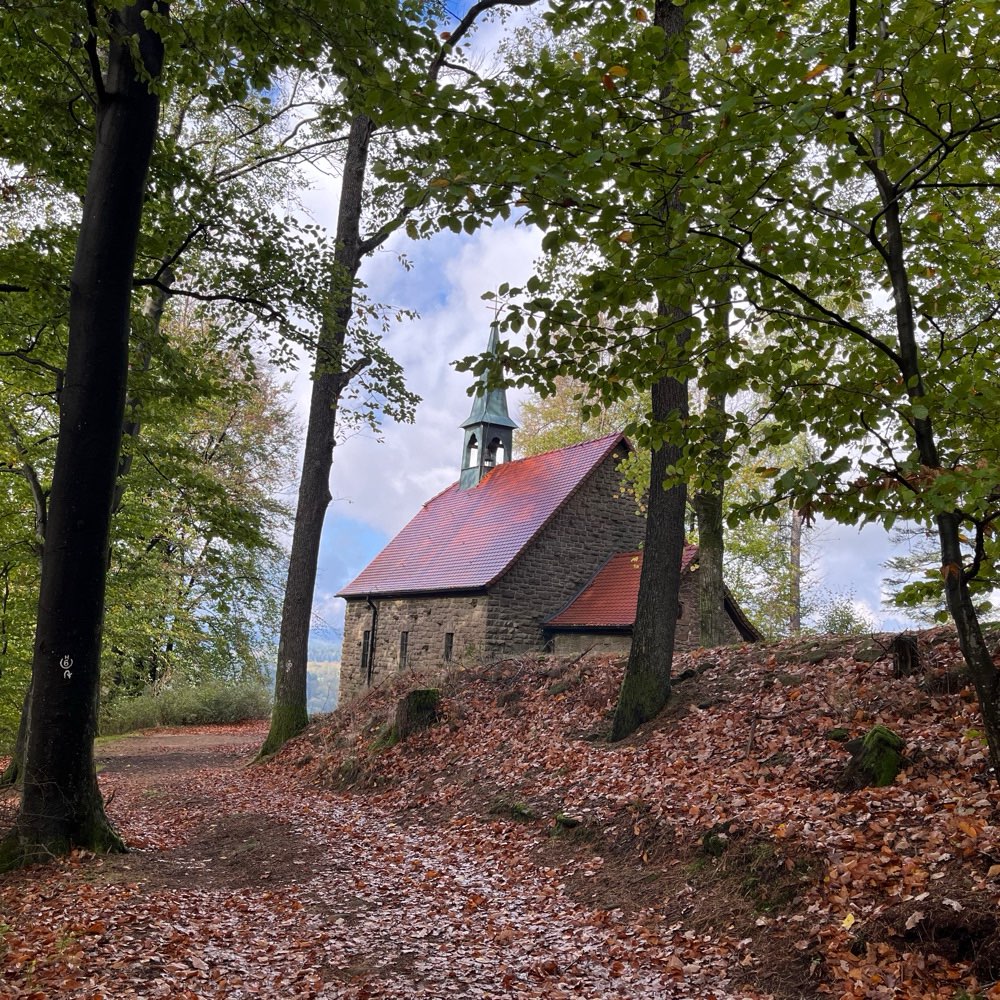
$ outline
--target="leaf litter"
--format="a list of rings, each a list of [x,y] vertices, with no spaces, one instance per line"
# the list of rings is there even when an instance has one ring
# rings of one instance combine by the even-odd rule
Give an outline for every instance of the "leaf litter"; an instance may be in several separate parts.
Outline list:
[[[527,655],[426,678],[407,674],[317,723],[270,763],[247,766],[264,735],[259,726],[160,732],[99,748],[101,788],[132,852],[102,859],[84,853],[0,879],[0,996],[15,998],[457,997],[728,998],[855,997],[1000,998],[1000,797],[988,776],[974,698],[961,679],[953,636],[940,629],[921,635],[921,675],[896,680],[874,637],[699,651],[676,658],[676,696],[661,717],[622,744],[603,740],[623,665],[607,655],[574,661]],[[847,754],[831,731],[859,735],[880,722],[906,739],[906,767],[892,787],[837,791]],[[385,736],[399,695],[429,681],[441,686],[444,706],[438,723],[395,746]]]

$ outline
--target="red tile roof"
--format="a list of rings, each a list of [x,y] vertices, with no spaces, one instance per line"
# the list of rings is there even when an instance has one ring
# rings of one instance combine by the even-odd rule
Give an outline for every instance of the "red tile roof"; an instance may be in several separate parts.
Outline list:
[[[555,513],[625,437],[617,432],[599,439],[497,466],[476,486],[460,491],[457,482],[429,501],[358,577],[339,592],[344,597],[386,594],[482,589],[501,576]]]
[[[635,621],[640,574],[642,565],[642,551],[615,554],[606,562],[592,579],[564,609],[545,622],[545,627],[562,628],[600,628],[631,629]],[[690,566],[697,555],[697,545],[685,545],[682,556],[682,572]]]

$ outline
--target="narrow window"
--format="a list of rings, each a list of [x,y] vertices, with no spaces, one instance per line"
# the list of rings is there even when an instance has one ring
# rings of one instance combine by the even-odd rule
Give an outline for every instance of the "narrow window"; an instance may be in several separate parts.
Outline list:
[[[478,466],[479,456],[479,450],[476,436],[472,435],[469,441],[466,462],[466,468],[474,468]]]
[[[443,658],[444,662],[448,662],[452,661],[454,633],[449,632],[444,635],[444,643]]]
[[[369,668],[370,648],[370,630],[364,630],[361,651],[361,668],[362,672],[366,672]]]
[[[408,642],[408,631],[403,631],[400,633],[399,654],[399,669],[401,670],[405,668],[407,664]]]

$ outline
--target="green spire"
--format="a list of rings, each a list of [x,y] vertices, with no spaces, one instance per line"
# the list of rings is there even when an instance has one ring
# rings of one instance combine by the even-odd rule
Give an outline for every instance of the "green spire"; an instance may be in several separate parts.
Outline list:
[[[478,386],[469,417],[460,426],[465,430],[460,481],[460,488],[464,489],[476,486],[487,472],[496,465],[511,460],[513,431],[518,426],[509,416],[505,389],[488,388],[481,382]],[[491,329],[486,353],[499,358],[499,337],[496,324]]]

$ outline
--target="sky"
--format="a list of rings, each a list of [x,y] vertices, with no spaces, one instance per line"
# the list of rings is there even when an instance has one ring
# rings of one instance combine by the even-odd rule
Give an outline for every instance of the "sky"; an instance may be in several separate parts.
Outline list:
[[[481,297],[504,282],[519,285],[529,276],[540,249],[540,233],[513,221],[480,230],[472,235],[446,233],[415,243],[399,232],[362,265],[360,276],[372,301],[416,311],[418,317],[394,324],[385,339],[387,349],[403,367],[409,387],[422,397],[413,425],[385,424],[380,442],[372,433],[358,433],[336,446],[331,481],[332,502],[325,521],[314,606],[314,634],[317,639],[340,640],[345,603],[334,595],[353,579],[425,502],[458,478],[462,439],[459,423],[469,414],[471,376],[454,371],[455,360],[485,349],[493,307]],[[815,529],[811,547],[815,582],[830,592],[852,596],[858,607],[887,629],[908,627],[905,619],[881,610],[883,565],[893,551],[886,533],[875,525],[861,529],[827,523]],[[314,187],[301,200],[313,220],[335,229],[339,184],[328,176],[317,176]],[[308,413],[309,375],[303,371],[293,382],[294,399],[304,427]],[[479,44],[487,49],[500,26],[491,26],[481,35]],[[512,416],[517,419],[518,393],[508,392]],[[412,266],[406,270],[398,259],[403,252]]]

